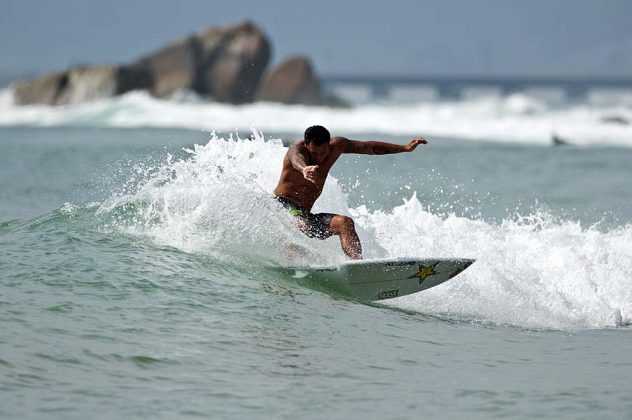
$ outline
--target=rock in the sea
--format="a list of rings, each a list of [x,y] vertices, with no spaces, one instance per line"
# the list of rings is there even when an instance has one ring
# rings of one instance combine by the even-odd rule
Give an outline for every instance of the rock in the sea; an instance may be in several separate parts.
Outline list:
[[[193,90],[198,76],[199,58],[199,49],[198,40],[194,37],[190,37],[174,43],[148,56],[141,59],[132,65],[133,68],[142,69],[149,75],[150,85],[150,90],[153,95],[160,97],[168,96],[179,90],[189,89]]]
[[[244,22],[236,25],[210,29],[172,44],[129,65],[117,66],[100,66],[76,68],[46,76],[20,84],[14,90],[15,103],[19,105],[42,104],[51,105],[74,104],[113,96],[133,90],[148,89],[154,96],[165,97],[182,90],[189,90],[213,97],[216,101],[238,104],[254,101],[257,88],[271,55],[270,43],[264,33],[252,22]]]
[[[68,78],[67,72],[59,72],[37,78],[33,80],[18,84],[14,90],[14,102],[18,105],[29,105],[33,104],[50,105],[55,105],[58,98],[67,84]]]
[[[257,26],[250,22],[245,22],[236,26],[207,30],[198,35],[202,57],[202,63],[199,82],[196,91],[208,94],[219,101],[237,104],[251,102],[255,99],[257,88],[270,59],[271,53],[270,43],[265,35]]]
[[[67,84],[57,99],[56,104],[60,105],[81,103],[110,97],[128,92],[132,90],[147,88],[150,86],[150,79],[147,73],[140,69],[108,65],[103,66],[77,68],[67,71]]]
[[[569,144],[568,140],[565,140],[567,139],[561,137],[555,133],[552,133],[551,136],[552,145],[555,146],[564,146]]]
[[[630,120],[622,116],[616,115],[611,115],[602,118],[601,121],[605,123],[611,124],[626,125],[630,125]]]
[[[296,56],[288,59],[280,64],[265,77],[258,91],[257,99],[263,101],[279,102],[287,104],[330,105],[339,106],[343,105],[341,101],[331,96],[326,95],[309,59],[303,56]]]
[[[237,25],[209,29],[198,34],[175,43],[138,61],[134,66],[148,71],[152,77],[152,94],[161,97],[168,96],[180,90],[190,90],[213,97],[217,101],[237,104],[251,102],[254,98],[257,86],[270,58],[271,51],[270,44],[265,35],[257,26],[250,22],[244,22]]]
[[[106,98],[125,93],[132,90],[145,88],[149,87],[148,75],[141,69],[104,65],[105,66],[73,68],[67,71],[39,78],[16,86],[14,93],[15,103],[21,105],[41,104],[46,105],[61,105],[76,104]]]
[[[264,81],[261,80],[271,55],[270,43],[264,33],[253,22],[243,22],[236,25],[212,28],[176,42],[152,54],[146,56],[128,65],[116,66],[110,65],[81,67],[45,76],[18,85],[14,91],[15,103],[19,105],[41,104],[50,105],[76,104],[93,100],[110,97],[134,90],[146,89],[158,97],[167,97],[177,92],[187,90],[211,97],[217,101],[238,104],[251,102],[255,99],[293,104],[344,106],[341,100],[326,94],[308,58],[300,56],[288,59],[267,75]]]

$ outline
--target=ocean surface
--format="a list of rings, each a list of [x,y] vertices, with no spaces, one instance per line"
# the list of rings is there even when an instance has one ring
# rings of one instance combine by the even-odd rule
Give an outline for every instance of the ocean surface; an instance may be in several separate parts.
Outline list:
[[[7,90],[0,94],[0,418],[376,418],[631,418],[632,414],[632,130],[632,100],[594,97],[581,102],[560,102],[523,94],[447,100],[372,102],[341,109],[265,104],[233,106],[210,103],[187,93],[169,100],[155,100],[141,93],[74,107],[14,107]],[[315,241],[298,234],[289,216],[270,196],[278,177],[288,141],[299,139],[306,126],[323,123],[335,134],[362,140],[384,140],[402,144],[419,134],[430,141],[412,153],[384,156],[344,155],[333,168],[323,194],[313,210],[352,215],[367,257],[476,257],[476,263],[453,280],[421,293],[374,304],[309,287],[279,270],[283,265],[336,264],[344,260],[337,238]],[[290,257],[286,251],[291,243],[308,249],[310,257]],[[552,146],[552,135],[562,137],[568,145]]]

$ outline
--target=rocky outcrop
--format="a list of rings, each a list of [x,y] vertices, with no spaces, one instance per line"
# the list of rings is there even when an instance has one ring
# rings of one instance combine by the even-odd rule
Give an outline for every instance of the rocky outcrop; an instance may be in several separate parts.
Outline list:
[[[603,123],[611,124],[624,125],[630,125],[631,121],[625,117],[624,116],[616,115],[611,115],[600,118]]]
[[[14,102],[18,105],[29,105],[33,104],[50,105],[57,105],[57,99],[67,84],[68,78],[67,72],[61,72],[40,77],[31,81],[19,84],[14,90]]]
[[[149,87],[148,75],[139,69],[113,66],[100,66],[96,67],[88,67],[74,68],[67,71],[46,76],[18,85],[14,92],[14,102],[19,105],[39,104],[48,105],[60,105],[75,104],[115,96],[132,90],[145,88]]]
[[[271,52],[270,44],[263,32],[253,23],[245,22],[234,26],[209,29],[198,34],[175,43],[134,63],[134,67],[146,70],[152,77],[151,93],[159,97],[169,96],[177,91],[186,89],[213,97],[216,101],[238,104],[253,101],[258,84],[270,58]]]
[[[113,96],[133,90],[148,89],[154,96],[165,97],[181,90],[190,90],[213,97],[217,101],[238,104],[253,101],[257,87],[270,58],[271,48],[267,38],[257,26],[248,21],[237,25],[209,29],[170,45],[129,65],[118,66],[110,65],[76,68],[46,76],[20,84],[14,90],[15,103],[19,105],[41,104],[46,105],[74,104]]]
[[[67,72],[67,84],[58,97],[56,104],[60,105],[81,103],[110,97],[128,92],[132,90],[147,88],[150,86],[150,79],[148,74],[139,69],[108,65],[106,66],[78,68],[72,69]]]
[[[144,70],[149,76],[150,82],[150,86],[149,90],[156,96],[163,97],[170,95],[179,90],[190,89],[194,86],[197,79],[199,60],[198,43],[195,37],[189,37],[168,46],[132,64],[133,67]]]
[[[268,64],[271,56],[271,45],[261,30],[251,23],[247,22],[240,25],[223,29],[212,29],[199,34],[200,43],[203,59],[203,71],[200,75],[199,82],[196,86],[196,91],[209,95],[221,102],[239,103],[252,102],[255,98],[257,87]]]
[[[19,105],[41,104],[48,105],[75,104],[110,97],[134,90],[146,89],[158,97],[166,97],[183,90],[190,90],[222,102],[239,104],[251,102],[255,99],[293,104],[326,105],[341,105],[340,101],[326,95],[309,59],[305,57],[295,57],[287,60],[267,75],[261,84],[261,80],[271,56],[271,46],[265,34],[252,22],[243,22],[235,25],[209,29],[183,39],[127,65],[109,65],[74,68],[19,84],[14,91],[14,102]]]
[[[262,101],[279,102],[287,104],[330,105],[340,106],[343,105],[341,101],[333,97],[326,95],[309,59],[303,56],[296,56],[288,59],[280,64],[265,77],[260,87],[257,95],[257,99]]]

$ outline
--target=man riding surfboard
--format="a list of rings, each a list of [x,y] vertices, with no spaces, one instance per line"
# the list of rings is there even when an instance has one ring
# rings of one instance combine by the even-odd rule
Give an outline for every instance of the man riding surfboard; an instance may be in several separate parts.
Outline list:
[[[326,128],[316,125],[305,130],[304,139],[292,145],[285,156],[281,175],[277,186],[274,191],[276,198],[295,218],[296,225],[303,233],[312,238],[325,239],[333,235],[338,235],[345,255],[352,259],[362,259],[362,248],[352,219],[347,216],[328,213],[311,214],[312,207],[322,192],[328,173],[341,154],[346,153],[378,155],[411,152],[420,144],[426,144],[427,140],[421,137],[414,138],[407,145],[399,145],[378,141],[361,141],[351,140],[344,137],[332,137]]]

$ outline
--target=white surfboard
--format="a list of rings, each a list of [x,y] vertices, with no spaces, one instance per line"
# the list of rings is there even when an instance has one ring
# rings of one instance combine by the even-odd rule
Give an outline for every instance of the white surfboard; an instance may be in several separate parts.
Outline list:
[[[422,291],[438,285],[460,274],[476,260],[461,258],[439,258],[417,259],[408,258],[406,259],[384,259],[349,261],[333,267],[299,267],[289,268],[290,272],[296,278],[304,279],[326,288],[336,290],[362,300],[374,301],[394,298]]]

